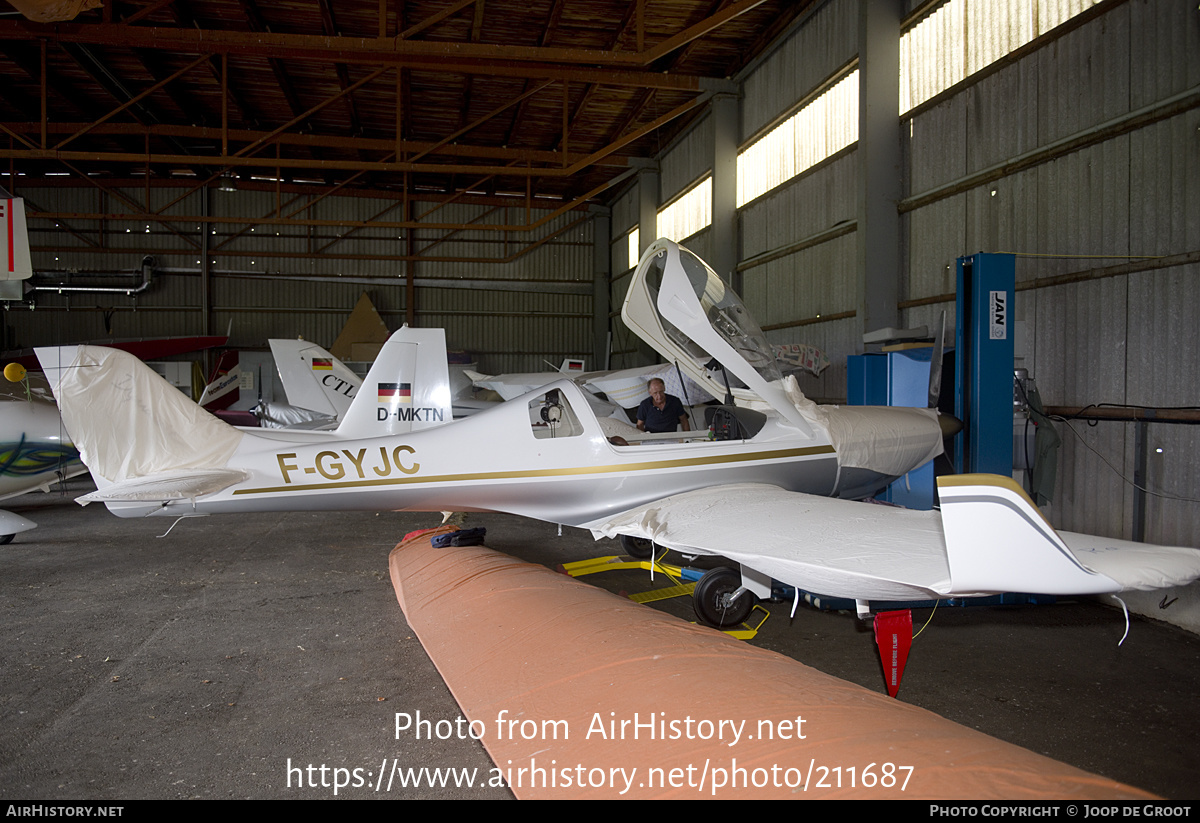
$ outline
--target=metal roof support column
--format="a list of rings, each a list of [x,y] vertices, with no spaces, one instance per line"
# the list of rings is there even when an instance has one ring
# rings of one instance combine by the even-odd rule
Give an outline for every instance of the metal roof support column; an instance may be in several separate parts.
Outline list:
[[[638,170],[638,196],[639,258],[645,251],[657,238],[657,215],[659,199],[659,171],[656,163],[652,167],[647,164]]]
[[[200,240],[200,321],[200,335],[209,336],[212,332],[212,287],[211,268],[212,260],[210,260],[212,224],[204,220],[199,226]],[[204,219],[212,214],[212,196],[213,188],[205,185],[199,192],[201,204],[201,214]],[[213,365],[211,351],[206,349],[203,353],[203,368],[205,379],[209,377]]]
[[[897,207],[901,192],[901,162],[898,105],[899,95],[899,42],[903,0],[861,0],[859,16],[859,134],[857,152],[858,195],[857,232],[858,314],[863,332],[899,325],[900,269],[900,222]]]
[[[658,237],[657,217],[659,201],[659,189],[660,177],[658,165],[642,167],[638,173],[639,258]],[[638,365],[649,365],[659,362],[657,353],[644,341],[639,338],[637,342],[638,354]]]
[[[593,239],[593,303],[592,308],[593,326],[593,358],[588,368],[606,370],[610,368],[608,361],[610,325],[609,315],[610,309],[611,269],[610,240],[610,211],[607,207],[591,206],[591,228]]]
[[[739,121],[738,98],[731,94],[718,94],[713,99],[711,106],[714,134],[711,199],[712,237],[711,264],[718,275],[731,285],[737,293],[741,293],[741,274],[736,268],[739,258],[739,247],[737,229],[736,185]]]

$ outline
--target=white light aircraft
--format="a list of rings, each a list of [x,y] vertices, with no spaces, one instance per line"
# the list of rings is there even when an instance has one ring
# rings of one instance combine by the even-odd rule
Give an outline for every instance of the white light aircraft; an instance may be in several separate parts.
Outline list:
[[[363,380],[324,348],[304,340],[270,339],[268,341],[284,390],[291,405],[329,416],[335,420],[343,420]]]
[[[54,483],[82,474],[87,471],[73,445],[65,435],[57,408],[49,394],[49,386],[39,385],[37,378],[24,377],[27,382],[16,383],[0,380],[0,430],[3,440],[0,444],[0,501],[35,491],[48,492]],[[15,534],[34,528],[36,524],[26,518],[11,512],[0,510],[0,545],[11,542]]]
[[[323,348],[303,340],[269,339],[269,345],[289,403],[267,403],[261,399],[249,412],[228,410],[238,399],[242,375],[237,350],[226,350],[218,364],[216,374],[205,388],[198,402],[204,408],[237,426],[239,417],[249,420],[250,426],[304,430],[332,430],[348,410],[361,381],[357,375]]]
[[[635,535],[687,552],[723,555],[741,564],[742,573],[711,573],[697,587],[698,612],[717,623],[737,622],[768,576],[810,592],[855,599],[865,612],[869,598],[932,598],[1018,591],[1065,595],[1177,586],[1200,577],[1200,551],[1057,534],[1020,490],[1004,479],[969,475],[942,483],[942,512],[913,512],[834,499],[865,497],[942,452],[942,431],[935,412],[926,409],[816,406],[800,393],[793,378],[780,379],[772,349],[740,300],[702,260],[668,240],[659,240],[645,252],[621,310],[626,324],[687,376],[727,403],[704,409],[709,430],[650,435],[615,419],[596,417],[581,387],[564,378],[452,425],[440,425],[418,369],[427,352],[397,333],[386,344],[334,438],[314,438],[236,430],[207,415],[128,355],[92,346],[39,350],[65,421],[99,488],[80,502],[103,501],[120,517],[278,510],[500,511],[591,529],[599,535]]]
[[[292,405],[327,415],[335,423],[344,419],[364,380],[325,349],[303,340],[270,339],[269,343],[284,390]],[[436,399],[432,395],[428,398],[438,411],[430,417],[437,422],[450,422],[491,407],[494,403],[456,396],[446,356],[443,330],[418,330],[405,327],[395,333],[412,345],[421,344],[422,358],[415,367],[421,370],[417,383],[425,388],[438,386]],[[450,406],[444,408],[443,394],[452,398]],[[470,387],[470,380],[464,377],[460,379],[462,386]],[[403,370],[404,364],[397,362],[392,364],[392,368]],[[448,407],[450,414],[442,415]]]
[[[63,436],[63,429],[57,409],[45,386],[27,379],[24,367],[16,366],[17,371],[4,371],[13,381],[0,381],[0,501],[34,491],[48,491],[53,483],[86,472],[69,440]],[[23,199],[2,197],[0,201],[0,280],[25,280],[33,275]],[[16,534],[36,527],[32,521],[8,511],[0,511],[0,545],[10,543]]]

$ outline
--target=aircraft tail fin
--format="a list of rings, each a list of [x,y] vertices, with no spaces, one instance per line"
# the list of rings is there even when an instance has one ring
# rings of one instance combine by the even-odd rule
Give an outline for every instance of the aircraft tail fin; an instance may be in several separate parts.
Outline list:
[[[405,433],[453,421],[446,354],[445,335],[443,329],[418,329],[405,326],[392,334],[383,347],[337,430],[339,436],[360,438]]]
[[[0,199],[0,280],[24,280],[32,276],[32,268],[24,202],[22,198]]]
[[[950,573],[950,594],[1013,592],[1069,594],[1095,594],[1119,591],[1123,587],[1111,578],[1083,565],[1020,487],[1011,478],[984,474],[943,476],[938,479],[941,514]]]
[[[362,384],[362,379],[329,352],[321,347],[301,339],[269,339],[269,343],[289,404],[340,419],[347,413]]]
[[[227,409],[239,399],[241,374],[238,351],[234,348],[223,352],[198,402],[200,406],[210,411]]]
[[[223,468],[243,438],[242,433],[207,413],[134,356],[118,350],[92,346],[37,348],[36,354],[53,391],[66,428],[99,488],[141,477],[182,470]]]

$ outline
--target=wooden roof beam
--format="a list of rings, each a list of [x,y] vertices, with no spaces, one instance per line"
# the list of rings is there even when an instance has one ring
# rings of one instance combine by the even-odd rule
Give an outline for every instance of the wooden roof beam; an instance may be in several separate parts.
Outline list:
[[[303,111],[303,106],[282,60],[275,56],[267,49],[267,59],[281,91],[295,118]],[[256,33],[269,33],[270,29],[260,12],[254,0],[238,0],[240,4],[252,30]]]
[[[196,53],[228,53],[261,57],[265,53],[281,59],[335,61],[357,64],[416,64],[425,59],[429,65],[452,65],[494,68],[496,64],[513,62],[543,66],[542,70],[551,65],[638,69],[716,27],[709,19],[665,42],[680,41],[664,50],[658,46],[643,53],[577,48],[538,47],[389,38],[314,35],[263,31],[246,31],[73,22],[44,25],[13,19],[0,20],[0,41],[28,41],[46,39],[62,42],[149,48]],[[730,12],[748,4],[750,8],[766,0],[744,0],[714,17],[732,19]]]
[[[558,152],[538,149],[516,149],[473,144],[406,140],[400,143],[403,152],[420,152],[431,156],[493,159],[500,161],[518,161],[538,164],[561,163],[561,156]],[[396,143],[393,138],[348,137],[308,132],[286,132],[276,136],[272,142],[285,146],[316,147],[378,153],[394,153]],[[219,126],[204,126],[161,124],[144,125],[135,123],[107,122],[92,127],[91,134],[169,137],[192,140],[210,140],[217,144],[223,138]],[[232,142],[249,143],[263,139],[269,133],[250,129],[228,129],[228,137]],[[37,135],[41,125],[36,121],[6,122],[2,127],[13,134]],[[48,135],[69,134],[88,124],[57,121],[48,124]],[[624,156],[618,156],[609,164],[620,166],[627,164]],[[583,153],[570,154],[571,161],[584,157]],[[206,161],[216,161],[216,157],[199,157]],[[32,149],[37,143],[33,141],[28,144]]]

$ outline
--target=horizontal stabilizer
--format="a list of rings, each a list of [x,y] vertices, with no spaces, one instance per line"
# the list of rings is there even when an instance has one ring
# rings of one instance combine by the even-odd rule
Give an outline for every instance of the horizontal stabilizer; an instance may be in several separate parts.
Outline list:
[[[84,506],[92,502],[163,502],[171,500],[192,499],[217,492],[248,478],[248,472],[232,469],[199,470],[164,472],[115,483],[78,498],[76,502]]]
[[[1132,589],[1148,590],[1186,584],[1200,578],[1200,551],[1195,549],[1152,545],[1088,535],[1056,532],[1025,493],[1010,477],[975,474],[943,477],[938,480],[948,560],[955,593],[974,590],[982,592],[1013,591],[1063,595],[1109,593]]]

